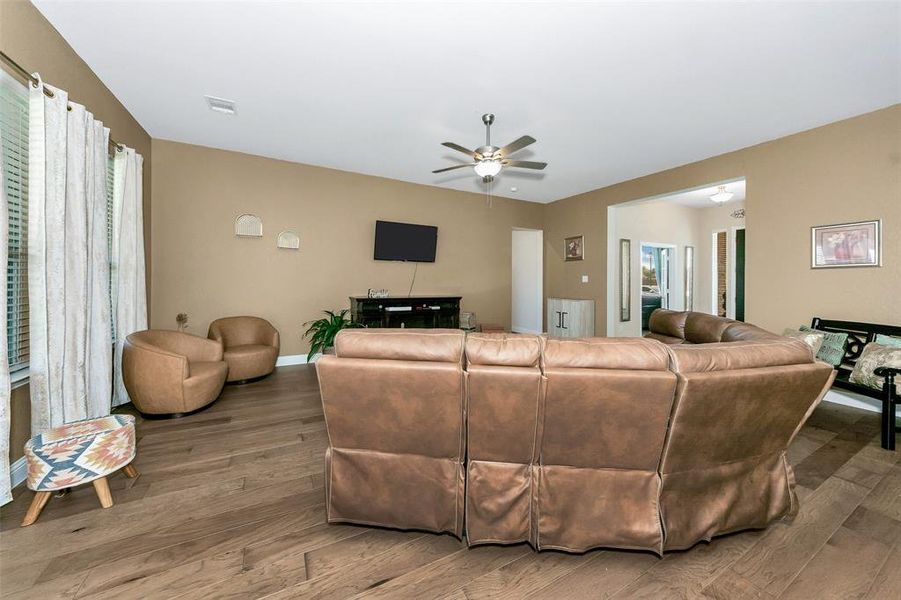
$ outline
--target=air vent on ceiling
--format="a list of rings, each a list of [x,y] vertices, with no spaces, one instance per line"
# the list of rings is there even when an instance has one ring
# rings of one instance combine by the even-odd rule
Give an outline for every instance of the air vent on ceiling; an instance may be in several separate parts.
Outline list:
[[[204,96],[210,109],[216,112],[232,115],[236,114],[236,107],[234,101],[222,98],[210,96]]]

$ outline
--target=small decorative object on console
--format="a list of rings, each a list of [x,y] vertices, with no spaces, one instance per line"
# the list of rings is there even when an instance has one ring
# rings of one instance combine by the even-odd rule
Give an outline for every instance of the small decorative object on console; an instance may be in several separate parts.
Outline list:
[[[389,294],[387,289],[381,289],[377,290],[375,289],[369,288],[367,294],[367,298],[388,298]]]
[[[460,328],[466,331],[476,331],[477,323],[476,314],[472,312],[460,312]]]
[[[188,313],[179,313],[176,317],[177,327],[178,325],[178,331],[184,331],[188,326]]]

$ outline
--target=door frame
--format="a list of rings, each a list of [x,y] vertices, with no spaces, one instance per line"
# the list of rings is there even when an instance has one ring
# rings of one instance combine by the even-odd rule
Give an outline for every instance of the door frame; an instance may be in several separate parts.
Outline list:
[[[717,274],[717,235],[724,232],[727,236],[726,245],[726,318],[735,319],[735,290],[736,286],[735,269],[736,241],[736,230],[746,230],[746,225],[738,225],[716,229],[711,232],[711,313],[716,316],[718,303]],[[747,239],[745,249],[747,253]]]
[[[729,235],[732,240],[728,240],[730,255],[727,256],[727,267],[729,270],[729,277],[727,287],[727,317],[735,320],[736,284],[736,278],[735,259],[737,251],[737,237],[736,232],[739,230],[746,230],[745,225],[738,225],[736,226],[731,226],[729,230]],[[747,240],[745,240],[745,254],[747,251]],[[747,261],[747,255],[745,255],[745,261]]]
[[[511,302],[510,308],[511,324],[511,331],[515,333],[526,333],[539,335],[544,332],[545,305],[544,292],[544,230],[538,229],[519,227],[512,227],[511,232]],[[516,261],[516,256],[513,250],[513,240],[517,231],[533,233],[537,234],[538,242],[538,269],[539,277],[538,281],[537,308],[538,312],[537,321],[538,329],[528,328],[520,328],[516,327],[517,323],[514,322],[515,314],[513,304],[517,295],[513,289],[514,282],[513,279],[514,261]]]

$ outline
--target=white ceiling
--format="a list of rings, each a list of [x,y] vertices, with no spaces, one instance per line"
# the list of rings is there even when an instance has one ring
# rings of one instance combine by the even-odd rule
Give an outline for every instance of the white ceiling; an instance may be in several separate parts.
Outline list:
[[[732,205],[744,201],[746,196],[746,183],[744,179],[741,180],[717,184],[695,189],[681,191],[671,194],[654,198],[653,202],[671,202],[694,208],[710,208],[718,205],[709,199],[713,194],[717,193],[720,185],[724,185],[728,192],[733,193],[733,197],[723,205]]]
[[[509,2],[401,3],[146,1],[32,1],[154,138],[168,139],[467,191],[480,191],[482,184],[468,168],[434,176],[430,171],[466,157],[438,145],[447,140],[472,148],[483,143],[482,112],[497,113],[492,141],[506,143],[526,133],[539,141],[515,157],[549,162],[546,172],[504,170],[493,193],[545,203],[901,102],[901,3],[828,2],[824,3],[513,3]],[[208,94],[237,101],[238,115],[226,116],[209,111],[203,97]]]

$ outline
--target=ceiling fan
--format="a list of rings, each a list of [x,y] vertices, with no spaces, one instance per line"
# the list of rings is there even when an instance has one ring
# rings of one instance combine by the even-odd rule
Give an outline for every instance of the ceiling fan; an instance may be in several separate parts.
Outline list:
[[[512,167],[542,170],[548,165],[544,162],[513,160],[509,159],[510,155],[537,141],[534,137],[524,135],[506,146],[500,147],[491,145],[490,134],[490,128],[495,119],[495,115],[491,113],[482,115],[482,120],[486,127],[486,143],[474,150],[470,150],[458,144],[451,142],[443,142],[443,146],[459,151],[473,158],[474,162],[452,166],[431,171],[435,174],[466,167],[473,167],[474,171],[486,183],[491,183],[504,167]]]

